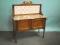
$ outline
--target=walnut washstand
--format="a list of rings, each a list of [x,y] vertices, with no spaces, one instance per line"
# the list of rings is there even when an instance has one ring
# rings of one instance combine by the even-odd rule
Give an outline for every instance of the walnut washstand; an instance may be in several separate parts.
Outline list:
[[[41,4],[33,4],[29,5],[25,4],[16,4],[12,6],[12,10],[13,14],[12,12],[13,17],[12,15],[13,25],[13,40],[14,38],[16,42],[16,34],[17,30],[19,32],[25,32],[30,30],[39,29],[43,29],[43,37],[44,39],[45,28],[46,22],[46,18],[47,17],[43,16],[41,9]],[[39,30],[38,31],[39,33]]]

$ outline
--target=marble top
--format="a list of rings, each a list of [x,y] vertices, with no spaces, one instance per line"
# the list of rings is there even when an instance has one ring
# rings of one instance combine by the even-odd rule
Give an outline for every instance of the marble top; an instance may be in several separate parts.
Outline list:
[[[47,17],[39,14],[35,14],[37,15],[25,15],[15,16],[14,15],[13,20],[19,20],[30,19],[42,18],[46,18]]]

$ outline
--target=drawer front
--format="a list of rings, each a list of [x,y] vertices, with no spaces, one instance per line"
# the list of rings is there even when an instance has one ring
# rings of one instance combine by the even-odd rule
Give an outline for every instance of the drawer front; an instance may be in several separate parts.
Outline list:
[[[33,20],[32,21],[32,28],[44,28],[45,26],[45,20],[43,19],[35,19]]]
[[[18,26],[17,24],[18,28],[17,26],[18,30],[19,31],[24,31],[22,32],[28,31],[29,28],[30,30],[29,21],[30,20],[21,20],[19,21],[18,22]]]

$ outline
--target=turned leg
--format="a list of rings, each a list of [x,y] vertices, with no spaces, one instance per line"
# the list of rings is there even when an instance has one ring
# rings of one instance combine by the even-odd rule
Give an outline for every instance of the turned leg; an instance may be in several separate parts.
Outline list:
[[[40,33],[40,30],[38,28],[38,33]]]
[[[13,24],[13,36],[12,34],[14,42],[17,42],[16,37],[16,30],[17,30],[15,22]]]
[[[14,42],[17,42],[16,37],[16,31],[13,31],[13,38]]]
[[[46,20],[46,19],[45,17],[44,24],[43,33],[43,37],[44,39],[45,32]]]
[[[44,37],[45,31],[45,27],[43,30],[43,39]]]
[[[40,38],[40,29],[38,29],[38,35]]]

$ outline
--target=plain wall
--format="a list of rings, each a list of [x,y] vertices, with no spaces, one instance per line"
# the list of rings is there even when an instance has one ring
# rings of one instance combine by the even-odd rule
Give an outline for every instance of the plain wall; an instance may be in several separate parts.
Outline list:
[[[40,4],[41,2],[42,6],[42,11],[45,17],[46,16],[47,16],[46,25],[46,31],[60,31],[60,0],[32,0],[33,3]],[[23,2],[23,0],[0,0],[0,31],[12,31],[12,24],[11,20],[12,12],[12,5],[15,4],[19,4]]]

